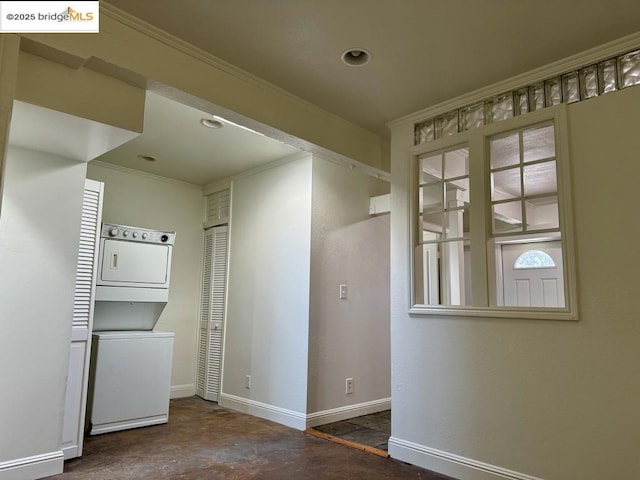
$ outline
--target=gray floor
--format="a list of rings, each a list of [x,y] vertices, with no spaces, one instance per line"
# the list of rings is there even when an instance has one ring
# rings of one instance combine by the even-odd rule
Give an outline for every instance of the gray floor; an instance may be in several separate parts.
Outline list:
[[[315,427],[315,430],[346,440],[376,448],[386,451],[388,448],[387,444],[391,431],[391,411],[387,410],[381,412],[323,425]]]

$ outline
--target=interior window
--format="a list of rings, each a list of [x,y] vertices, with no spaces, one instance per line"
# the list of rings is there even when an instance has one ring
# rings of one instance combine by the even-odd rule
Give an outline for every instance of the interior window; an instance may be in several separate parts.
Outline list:
[[[415,146],[417,191],[414,217],[417,221],[413,262],[413,313],[431,313],[539,317],[542,310],[559,318],[575,318],[575,309],[568,299],[574,298],[573,276],[567,274],[566,263],[569,227],[560,212],[569,210],[562,202],[569,202],[567,171],[561,167],[566,160],[557,152],[564,141],[558,130],[558,120],[553,113],[546,116],[531,114],[437,140],[428,145]]]

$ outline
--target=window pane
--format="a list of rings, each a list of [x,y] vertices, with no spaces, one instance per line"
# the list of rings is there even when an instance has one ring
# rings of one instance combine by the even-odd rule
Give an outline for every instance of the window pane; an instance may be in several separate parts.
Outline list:
[[[469,154],[468,151],[468,147],[451,151],[445,153],[445,178],[449,178],[467,176],[469,172],[468,161]]]
[[[470,275],[470,269],[465,259],[465,249],[463,241],[453,241],[439,244],[440,248],[441,278],[440,298],[443,305],[464,305],[472,303],[467,298],[466,285],[471,283],[466,277]],[[469,292],[469,298],[471,298],[471,292]]]
[[[597,72],[597,67],[592,65],[584,68],[580,70],[580,78],[581,98],[586,99],[591,98],[598,95]]]
[[[561,81],[559,77],[557,77],[552,79],[545,81],[545,99],[547,107],[553,106],[562,103],[562,96]]]
[[[630,86],[640,84],[640,51],[635,51],[623,56],[619,60],[619,66],[621,82],[621,88]]]
[[[422,216],[422,227],[425,232],[436,234],[439,236],[443,234],[443,223],[444,211],[425,211]]]
[[[483,102],[478,104],[474,105],[461,109],[460,113],[461,131],[464,131],[482,126],[484,123],[484,106]]]
[[[547,229],[557,229],[559,226],[558,201],[557,196],[551,196],[527,200],[525,204],[526,208],[527,228],[528,231]]]
[[[414,285],[415,302],[419,304],[458,306],[471,304],[470,250],[465,246],[462,240],[442,243],[431,243],[417,246],[414,257],[414,270],[415,274]]]
[[[486,115],[488,123],[500,121],[513,117],[513,97],[511,93],[499,96],[487,101],[486,106],[487,111]]]
[[[578,72],[573,72],[563,76],[562,79],[563,97],[566,103],[572,103],[580,100],[580,94],[578,78]]]
[[[534,111],[543,109],[545,100],[544,95],[544,83],[539,83],[529,87],[529,102],[530,110]]]
[[[415,125],[415,145],[423,144],[430,141],[434,141],[435,129],[434,120],[429,120]]]
[[[616,71],[616,63],[615,59],[609,59],[598,64],[598,71],[599,93],[606,93],[617,90]]]
[[[536,268],[555,267],[557,266],[550,255],[540,250],[527,250],[518,257],[514,263],[513,268],[516,269]]]
[[[532,195],[555,193],[557,192],[556,169],[556,161],[524,165],[524,183],[525,195],[529,196]]]
[[[493,229],[494,234],[499,234],[515,232],[521,232],[523,220],[522,217],[522,205],[521,201],[514,201],[492,205]]]
[[[458,111],[449,112],[441,116],[436,119],[436,138],[439,138],[458,133]]]
[[[521,169],[518,167],[491,173],[491,195],[493,201],[497,201],[521,196],[521,180],[520,175]]]
[[[436,183],[423,186],[421,198],[422,198],[422,209],[426,211],[443,210],[444,208],[443,183]]]
[[[491,168],[494,169],[512,165],[519,164],[520,160],[519,141],[519,137],[517,133],[507,136],[490,139],[490,148]]]
[[[555,157],[555,138],[554,127],[551,125],[525,130],[523,132],[523,157],[525,163],[533,161]]]
[[[524,87],[514,92],[514,97],[515,115],[519,115],[524,114],[530,111],[529,108],[529,99],[528,88]]]
[[[442,155],[440,154],[435,155],[424,157],[420,157],[421,179],[422,184],[430,182],[436,179],[442,179]]]
[[[460,239],[468,237],[469,223],[469,207],[466,206],[461,209],[446,212],[444,216],[445,222],[445,229],[444,234],[446,238],[460,238]]]

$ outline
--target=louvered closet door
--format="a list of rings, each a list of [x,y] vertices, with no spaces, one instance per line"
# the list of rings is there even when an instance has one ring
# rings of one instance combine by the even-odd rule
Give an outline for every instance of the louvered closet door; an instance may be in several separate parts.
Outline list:
[[[72,323],[72,340],[70,346],[69,366],[67,379],[62,446],[65,459],[81,456],[83,444],[85,412],[86,408],[89,365],[95,289],[95,280],[102,206],[103,183],[86,179],[83,203],[76,277],[76,282]]]
[[[207,400],[218,401],[220,391],[223,337],[225,314],[227,263],[228,237],[228,226],[220,226],[205,230],[204,266],[201,314],[199,334],[198,367],[196,386],[197,395]]]

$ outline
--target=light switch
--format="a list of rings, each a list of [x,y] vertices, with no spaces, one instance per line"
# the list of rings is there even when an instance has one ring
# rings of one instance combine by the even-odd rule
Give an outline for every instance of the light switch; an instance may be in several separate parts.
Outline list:
[[[340,285],[339,290],[339,298],[342,299],[346,299],[347,297],[347,285]]]

